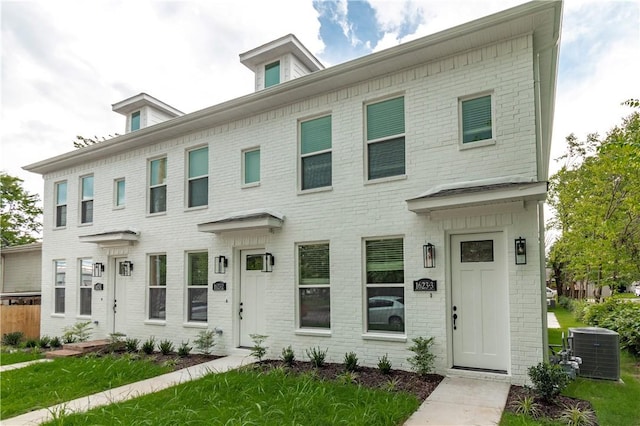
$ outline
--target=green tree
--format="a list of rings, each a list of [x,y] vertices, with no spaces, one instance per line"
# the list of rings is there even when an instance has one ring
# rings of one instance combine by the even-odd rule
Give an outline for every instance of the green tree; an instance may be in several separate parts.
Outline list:
[[[549,259],[557,281],[568,279],[593,282],[600,288],[604,285],[611,285],[613,289],[640,275],[640,113],[635,112],[623,120],[622,125],[614,127],[603,140],[596,134],[589,135],[585,141],[579,141],[573,134],[567,138],[568,152],[564,157],[567,163],[550,180],[549,203],[555,211],[555,218],[549,223],[551,227],[561,232],[561,236],[551,249]],[[627,101],[627,106],[636,107],[635,102]]]
[[[1,226],[2,238],[1,243],[2,247],[31,243],[37,240],[36,235],[40,233],[42,228],[41,218],[42,212],[42,208],[38,207],[39,197],[37,194],[30,194],[22,186],[23,180],[17,177],[11,176],[4,172],[0,172],[1,190]]]

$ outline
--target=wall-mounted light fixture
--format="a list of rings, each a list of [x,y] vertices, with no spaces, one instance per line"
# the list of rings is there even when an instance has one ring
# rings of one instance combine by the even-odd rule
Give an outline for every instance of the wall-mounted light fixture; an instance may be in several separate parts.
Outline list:
[[[132,262],[127,260],[119,263],[119,274],[122,276],[131,276],[133,269],[133,264]]]
[[[522,265],[527,263],[526,258],[526,239],[520,237],[515,240],[515,265]]]
[[[93,264],[93,277],[102,277],[105,267],[103,263],[97,262]]]
[[[218,274],[222,274],[226,273],[226,269],[228,266],[228,259],[224,256],[218,256],[214,258],[214,273]]]
[[[262,272],[272,272],[274,263],[275,263],[274,257],[272,254],[267,252],[263,256],[263,265]]]
[[[436,254],[434,245],[430,243],[427,243],[427,244],[423,246],[423,251],[424,267],[427,268],[434,268],[435,266],[435,258]]]

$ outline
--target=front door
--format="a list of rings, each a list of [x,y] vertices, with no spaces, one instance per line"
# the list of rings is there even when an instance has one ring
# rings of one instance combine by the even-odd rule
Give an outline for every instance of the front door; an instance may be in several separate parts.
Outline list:
[[[250,334],[265,334],[266,329],[265,320],[266,273],[262,273],[264,250],[245,250],[241,251],[240,302],[239,310],[240,322],[240,327],[239,346],[244,347],[252,347],[254,344]]]
[[[452,300],[451,306],[453,345],[453,367],[507,372],[508,364],[508,343],[509,339],[507,290],[506,256],[503,232],[456,235],[451,236]]]
[[[129,277],[120,275],[120,262],[126,261],[126,258],[113,258],[113,267],[110,268],[114,275],[113,280],[113,297],[111,300],[111,307],[113,315],[113,332],[126,334],[126,282]]]

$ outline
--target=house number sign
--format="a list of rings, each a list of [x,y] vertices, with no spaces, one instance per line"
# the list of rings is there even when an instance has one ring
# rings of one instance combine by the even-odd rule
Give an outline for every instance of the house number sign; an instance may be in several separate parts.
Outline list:
[[[212,288],[213,291],[225,291],[226,289],[226,282],[218,281],[213,283]]]
[[[423,279],[416,280],[413,282],[414,286],[414,291],[437,291],[437,282],[436,280],[432,280],[428,278],[421,278]]]

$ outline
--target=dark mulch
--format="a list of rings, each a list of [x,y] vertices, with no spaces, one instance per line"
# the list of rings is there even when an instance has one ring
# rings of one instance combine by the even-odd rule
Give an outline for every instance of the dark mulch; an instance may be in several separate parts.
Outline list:
[[[582,410],[589,410],[594,413],[593,419],[594,423],[591,423],[595,426],[599,425],[595,417],[595,413],[589,401],[582,400],[561,395],[559,395],[549,402],[536,397],[535,401],[542,416],[547,418],[559,420],[564,410],[568,407],[578,407]],[[518,402],[527,396],[534,396],[531,389],[525,387],[512,385],[507,400],[505,410],[517,414],[516,409]]]

